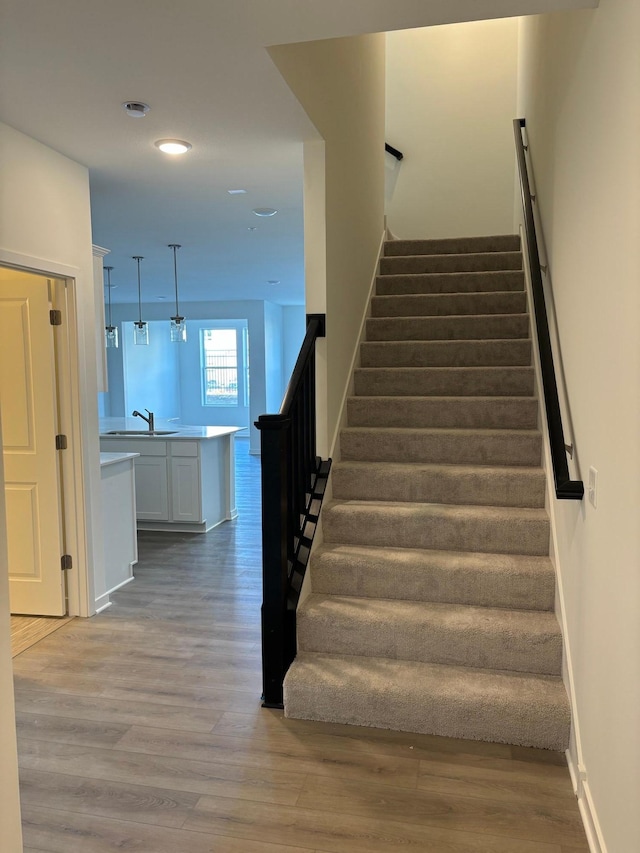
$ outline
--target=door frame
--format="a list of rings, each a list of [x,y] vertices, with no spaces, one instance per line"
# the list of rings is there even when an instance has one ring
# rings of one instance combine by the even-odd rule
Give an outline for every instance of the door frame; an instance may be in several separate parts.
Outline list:
[[[0,248],[0,266],[62,281],[63,285],[58,307],[62,314],[62,326],[55,330],[59,333],[56,345],[56,370],[58,386],[59,416],[60,429],[68,438],[68,450],[61,452],[60,467],[65,541],[67,550],[73,556],[73,568],[67,571],[67,611],[69,616],[90,616],[95,612],[93,575],[89,572],[89,543],[87,535],[87,496],[83,463],[84,435],[80,393],[80,364],[78,342],[79,335],[76,281],[81,271],[75,267],[9,252]]]

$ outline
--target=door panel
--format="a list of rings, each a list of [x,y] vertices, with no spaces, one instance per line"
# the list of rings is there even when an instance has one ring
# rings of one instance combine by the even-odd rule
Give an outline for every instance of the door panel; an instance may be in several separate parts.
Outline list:
[[[50,288],[46,278],[18,272],[11,278],[5,270],[0,283],[0,396],[2,416],[11,612],[34,615],[65,615],[64,575],[59,561],[63,552],[59,476],[55,437],[57,430],[56,367],[53,330],[49,317],[51,305]]]

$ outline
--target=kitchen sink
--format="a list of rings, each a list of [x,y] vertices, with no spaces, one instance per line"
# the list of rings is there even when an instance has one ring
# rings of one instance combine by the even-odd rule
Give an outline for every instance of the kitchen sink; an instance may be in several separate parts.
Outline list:
[[[112,430],[101,434],[103,435],[116,436],[158,436],[175,435],[179,431],[161,430]]]

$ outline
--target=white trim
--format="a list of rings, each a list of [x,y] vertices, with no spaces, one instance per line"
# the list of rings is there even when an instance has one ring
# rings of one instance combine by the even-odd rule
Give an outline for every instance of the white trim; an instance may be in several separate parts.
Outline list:
[[[585,768],[581,765],[576,765],[571,751],[567,750],[565,754],[572,783],[578,802],[578,806],[582,819],[589,847],[590,853],[607,853],[607,849],[599,823],[587,779]]]
[[[99,614],[107,609],[112,606],[112,602],[109,599],[109,593],[105,593],[97,598],[95,602],[95,615]],[[105,599],[107,600],[103,603],[101,603]]]
[[[371,309],[371,300],[374,293],[379,266],[387,233],[383,230],[380,240],[378,252],[359,330],[358,337],[356,341],[340,406],[340,413],[330,446],[330,456],[334,461],[340,458],[337,450],[340,431],[345,427],[346,423],[347,398],[353,395],[354,371],[359,364],[360,352],[360,344],[365,340],[366,326],[366,320],[370,317]]]

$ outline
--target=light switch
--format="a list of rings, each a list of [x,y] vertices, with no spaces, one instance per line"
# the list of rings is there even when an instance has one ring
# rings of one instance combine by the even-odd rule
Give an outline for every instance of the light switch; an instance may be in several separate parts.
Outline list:
[[[598,471],[593,467],[589,467],[588,491],[588,495],[589,501],[595,509],[597,506],[597,479]]]

